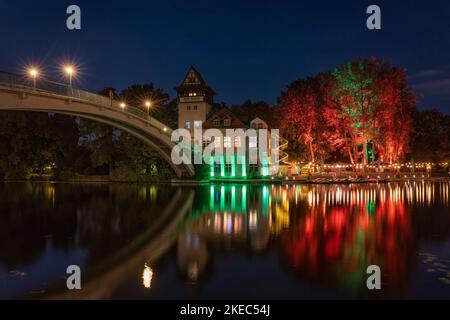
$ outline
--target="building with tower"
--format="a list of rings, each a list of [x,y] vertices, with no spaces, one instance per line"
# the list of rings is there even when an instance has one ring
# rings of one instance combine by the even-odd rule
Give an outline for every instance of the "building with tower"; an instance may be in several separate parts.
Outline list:
[[[208,171],[210,180],[245,179],[267,177],[270,175],[269,169],[270,163],[270,129],[267,123],[260,116],[253,119],[244,119],[237,116],[228,107],[215,107],[213,98],[216,93],[211,87],[209,87],[201,75],[194,67],[190,67],[181,84],[175,88],[178,95],[178,127],[190,130],[192,138],[194,138],[194,129],[217,129],[221,131],[223,136],[213,138],[216,146],[221,145],[224,149],[224,155],[220,155],[220,159],[215,159],[214,163],[210,163]],[[230,137],[226,135],[227,129],[241,129],[246,130],[250,128],[257,130],[262,129],[268,129],[267,152],[263,153],[263,159],[256,164],[249,164],[249,158],[248,153],[251,148],[257,152],[258,148],[259,137],[244,137],[244,141],[241,141],[241,137],[236,136]],[[225,154],[227,148],[234,148],[234,156],[229,156]],[[244,143],[247,151],[243,154],[238,150]],[[203,142],[203,147],[210,144],[213,141],[204,139]]]
[[[213,99],[215,92],[206,83],[198,71],[192,66],[188,71],[180,86],[176,87],[175,89],[178,95],[178,127],[190,130],[192,134],[195,127],[199,127],[201,123],[205,122],[213,107]]]

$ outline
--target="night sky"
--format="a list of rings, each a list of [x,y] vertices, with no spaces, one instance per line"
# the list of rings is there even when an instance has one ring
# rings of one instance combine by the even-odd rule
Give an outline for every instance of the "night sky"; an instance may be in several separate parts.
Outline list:
[[[194,65],[201,72],[205,79],[218,93],[215,101],[223,101],[230,105],[241,103],[247,99],[275,102],[280,92],[293,80],[326,71],[357,57],[378,56],[408,70],[409,84],[418,91],[419,108],[436,108],[450,114],[450,0],[407,1],[403,0],[375,1],[260,1],[195,1],[132,1],[42,1],[0,0],[0,70],[18,73],[29,63],[39,64],[49,79],[63,81],[58,66],[66,61],[75,61],[80,69],[77,85],[92,91],[97,91],[105,86],[113,86],[120,89],[134,83],[152,82],[175,97],[174,87],[180,83],[190,65]],[[80,5],[82,12],[82,31],[69,31],[66,27],[66,7],[71,4]],[[382,9],[382,31],[369,31],[366,27],[366,7],[377,3]]]

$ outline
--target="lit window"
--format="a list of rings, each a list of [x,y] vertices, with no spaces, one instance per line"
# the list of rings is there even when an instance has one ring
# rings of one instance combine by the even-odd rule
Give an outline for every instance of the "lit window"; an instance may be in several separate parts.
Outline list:
[[[194,121],[194,128],[196,129],[200,129],[202,126],[202,121]]]
[[[224,137],[224,148],[230,148],[232,147],[231,138],[232,137]]]
[[[221,146],[221,138],[219,137],[215,137],[214,141],[215,145],[216,148],[220,148]]]
[[[220,119],[214,119],[213,121],[213,125],[216,126],[220,126]]]
[[[253,136],[249,137],[249,147],[252,148],[256,148],[257,146],[257,138],[256,136]]]
[[[185,124],[185,129],[190,129],[190,121],[186,121]]]
[[[236,136],[234,140],[235,140],[235,146],[236,148],[240,148],[241,146],[241,138],[240,136]]]

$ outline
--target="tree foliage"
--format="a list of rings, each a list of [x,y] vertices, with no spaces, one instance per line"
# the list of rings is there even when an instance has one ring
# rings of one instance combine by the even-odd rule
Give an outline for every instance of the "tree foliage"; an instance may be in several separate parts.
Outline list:
[[[321,160],[325,160],[330,153],[338,151],[342,154],[347,156],[352,163],[360,162],[367,164],[375,160],[391,163],[401,160],[409,150],[409,143],[412,126],[412,116],[415,106],[415,96],[407,87],[405,70],[393,67],[388,63],[379,59],[373,58],[358,60],[342,65],[330,72],[306,79],[293,82],[279,98],[280,114],[281,119],[280,124],[284,130],[284,134],[307,147],[310,161],[316,162],[316,154],[320,155]]]

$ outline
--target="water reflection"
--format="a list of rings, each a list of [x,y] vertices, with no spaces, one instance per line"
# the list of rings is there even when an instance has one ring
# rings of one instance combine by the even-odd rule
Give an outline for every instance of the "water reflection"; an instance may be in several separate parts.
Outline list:
[[[122,251],[132,250],[133,241],[155,223],[164,212],[160,204],[165,203],[167,208],[178,190],[167,188],[159,189],[154,186],[122,185],[66,184],[6,183],[0,186],[0,298],[26,295],[36,292],[46,292],[58,280],[64,277],[67,266],[73,264],[81,266],[83,271],[98,268],[108,259]],[[22,282],[15,274],[26,274]]]
[[[9,183],[0,185],[0,297],[47,297],[59,292],[66,298],[281,298],[306,298],[312,296],[342,298],[353,297],[386,298],[427,297],[450,298],[450,238],[449,183],[415,182],[365,185],[216,185],[194,188],[175,188],[166,186],[106,184],[100,185]],[[62,286],[68,264],[79,264],[86,275],[81,292],[67,294]],[[369,293],[365,286],[367,265],[378,264],[382,271],[382,292]]]
[[[437,234],[448,241],[450,221],[448,210],[449,183],[408,183],[404,184],[345,185],[237,186],[224,185],[198,191],[194,209],[186,228],[178,240],[177,262],[184,279],[196,283],[203,274],[207,277],[207,267],[213,265],[213,254],[233,254],[237,249],[256,253],[272,249],[279,253],[281,264],[286,272],[297,278],[300,282],[341,291],[347,296],[363,296],[368,293],[365,284],[367,277],[366,268],[374,263],[383,269],[383,296],[403,297],[411,290],[412,277],[416,269],[421,240]],[[438,226],[433,221],[440,221]]]
[[[152,268],[151,268],[145,264],[142,276],[142,281],[144,288],[149,289],[151,288],[151,285],[153,277],[153,272]]]

